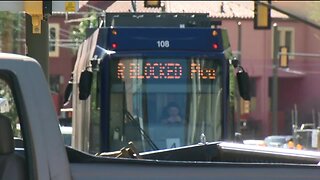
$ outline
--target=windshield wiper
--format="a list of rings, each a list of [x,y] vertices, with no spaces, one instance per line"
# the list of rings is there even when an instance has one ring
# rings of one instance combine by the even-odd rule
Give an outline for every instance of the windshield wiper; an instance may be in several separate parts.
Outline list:
[[[146,140],[152,148],[154,150],[159,150],[159,149],[156,145],[152,140],[148,134],[149,133],[145,132],[145,130],[141,128],[139,123],[136,118],[133,117],[133,116],[128,110],[124,109],[125,113],[125,114],[131,122],[135,123],[135,124],[137,127],[140,133]]]

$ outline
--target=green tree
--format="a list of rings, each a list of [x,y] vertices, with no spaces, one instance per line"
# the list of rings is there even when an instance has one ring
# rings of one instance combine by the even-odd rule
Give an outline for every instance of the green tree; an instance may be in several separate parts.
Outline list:
[[[20,23],[21,22],[22,14],[17,13],[13,13],[6,11],[1,11],[0,14],[0,33],[1,47],[1,51],[4,52],[19,53],[18,50],[19,52],[20,43],[16,41],[13,40],[18,39],[19,33],[21,33],[23,29]]]
[[[92,11],[91,11],[82,19],[84,20],[80,22],[78,28],[76,28],[72,29],[71,38],[76,42],[83,42],[86,38],[86,30],[89,28],[97,28],[98,26],[98,17],[96,12]]]
[[[318,24],[320,23],[320,9],[319,2],[309,2],[308,7],[308,12],[307,17],[311,19],[310,20]]]

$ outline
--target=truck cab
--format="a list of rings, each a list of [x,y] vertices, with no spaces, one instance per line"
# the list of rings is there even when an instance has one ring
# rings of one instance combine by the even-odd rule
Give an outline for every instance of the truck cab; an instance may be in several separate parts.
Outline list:
[[[1,166],[3,173],[0,179],[49,179],[54,176],[57,179],[71,179],[71,173],[66,151],[57,121],[57,117],[48,88],[47,82],[40,66],[34,59],[24,56],[4,53],[0,53],[0,83],[1,87],[0,95],[8,99],[9,105],[7,111],[1,112],[1,135]],[[14,149],[14,141],[13,136],[23,139],[23,148],[20,146]],[[19,169],[13,170],[12,166]]]
[[[58,180],[113,179],[151,179],[156,177],[160,179],[206,179],[210,178],[247,180],[248,179],[258,179],[262,180],[273,179],[285,180],[294,179],[318,179],[320,175],[318,164],[320,160],[320,152],[314,152],[276,149],[268,148],[256,148],[234,143],[210,142],[204,141],[198,144],[142,153],[136,152],[128,157],[122,156],[118,157],[97,155],[92,155],[64,145],[62,135],[59,129],[58,120],[46,80],[39,64],[36,60],[25,56],[0,53],[0,96],[7,99],[10,107],[0,113],[0,172],[0,178],[18,180],[24,179],[35,180],[54,179]],[[14,135],[23,139],[23,147],[14,147]],[[127,151],[125,147],[121,152]]]

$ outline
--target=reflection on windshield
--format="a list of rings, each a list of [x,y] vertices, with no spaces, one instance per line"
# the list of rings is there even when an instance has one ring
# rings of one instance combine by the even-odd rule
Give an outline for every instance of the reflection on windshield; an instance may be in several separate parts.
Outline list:
[[[163,149],[199,143],[201,133],[205,134],[208,141],[220,140],[222,135],[222,116],[221,112],[223,87],[222,86],[222,74],[220,62],[217,60],[200,58],[186,59],[149,59],[129,58],[112,60],[111,67],[111,102],[114,102],[110,108],[111,129],[110,133],[111,149],[116,150],[126,145],[129,141],[133,141],[138,148],[144,151],[153,150],[156,148]],[[127,111],[133,116],[134,120],[131,120],[125,115]],[[151,144],[154,143],[155,147]]]

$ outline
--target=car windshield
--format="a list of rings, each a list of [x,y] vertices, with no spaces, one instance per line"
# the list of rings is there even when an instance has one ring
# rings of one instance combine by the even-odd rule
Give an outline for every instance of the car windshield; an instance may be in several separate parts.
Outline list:
[[[287,137],[283,137],[271,136],[273,137],[268,137],[264,140],[268,143],[278,143],[283,144],[287,142],[287,140],[288,142]]]
[[[221,109],[224,91],[222,78],[223,74],[220,59],[204,58],[158,58],[116,58],[111,60],[110,71],[111,76],[110,91],[110,97],[113,104],[110,111],[110,119],[114,119],[117,121],[110,121],[111,129],[118,129],[119,139],[124,139],[124,144],[133,141],[141,150],[152,150],[152,145],[146,140],[151,139],[157,148],[162,149],[174,147],[178,147],[197,143],[202,133],[206,134],[207,140],[212,141],[220,140],[222,136],[222,113]],[[119,141],[111,135],[111,142],[118,143]],[[128,119],[126,115],[128,113],[133,116],[133,120]],[[116,117],[125,112],[121,121]],[[147,138],[139,131],[143,128]],[[121,147],[110,145],[116,149]],[[109,132],[113,135],[113,130]]]

